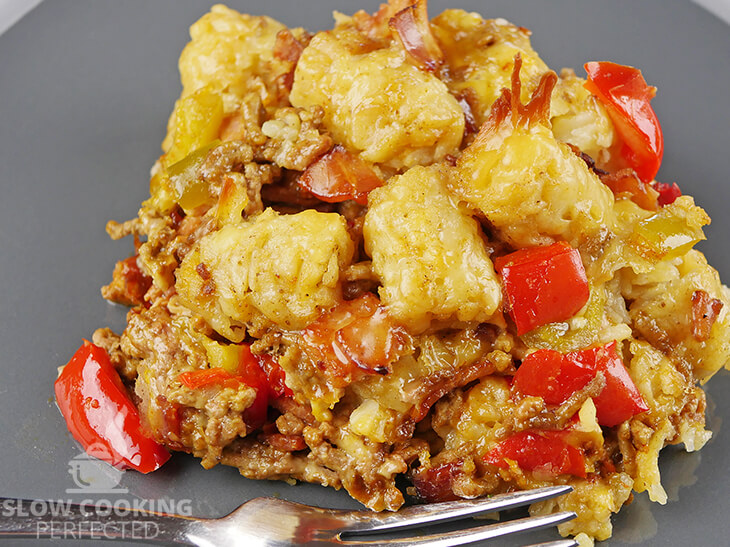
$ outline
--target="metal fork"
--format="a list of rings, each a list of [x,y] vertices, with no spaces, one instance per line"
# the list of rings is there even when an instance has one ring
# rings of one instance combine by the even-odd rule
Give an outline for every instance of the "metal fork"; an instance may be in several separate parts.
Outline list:
[[[424,535],[423,527],[523,506],[564,494],[572,490],[571,486],[555,486],[492,496],[486,498],[410,506],[393,513],[381,513],[318,508],[273,498],[257,498],[246,502],[227,516],[216,519],[205,519],[138,510],[128,513],[105,510],[89,505],[68,504],[57,510],[49,522],[48,509],[52,501],[0,498],[0,538],[13,537],[93,539],[118,539],[151,543],[176,544],[210,547],[270,547],[292,545],[371,547],[386,544],[399,547],[442,547],[460,545],[556,525],[576,517],[574,512],[563,512],[542,516],[526,517],[443,532],[433,531]],[[572,539],[540,543],[541,547],[563,547],[578,546]],[[392,533],[406,529],[408,537],[392,538]],[[383,532],[391,532],[391,537],[383,536]]]

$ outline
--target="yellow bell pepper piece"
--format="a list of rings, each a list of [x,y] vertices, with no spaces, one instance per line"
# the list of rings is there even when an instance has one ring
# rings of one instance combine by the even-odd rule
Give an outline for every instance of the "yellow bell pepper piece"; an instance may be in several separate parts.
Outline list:
[[[170,166],[181,160],[193,152],[217,139],[224,115],[223,100],[207,86],[197,90],[177,103],[175,110],[173,143],[166,155],[165,165]]]
[[[207,182],[198,177],[198,171],[209,151],[218,145],[219,141],[215,140],[197,149],[176,163],[168,167],[167,171],[173,191],[178,203],[186,213],[190,213],[196,208],[205,203],[210,199]]]
[[[697,243],[705,238],[701,227],[690,226],[685,218],[673,215],[666,207],[660,212],[638,223],[634,231],[635,241],[640,250],[647,258],[662,259],[672,259],[683,255]]]

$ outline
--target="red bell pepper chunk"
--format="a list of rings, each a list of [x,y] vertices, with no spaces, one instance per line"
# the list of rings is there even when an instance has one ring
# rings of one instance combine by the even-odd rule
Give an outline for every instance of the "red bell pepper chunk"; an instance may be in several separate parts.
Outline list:
[[[570,359],[574,354],[576,359],[582,359],[584,364],[604,373],[606,384],[604,388],[594,401],[596,407],[598,423],[603,426],[612,427],[622,423],[634,415],[647,411],[648,407],[629,374],[616,350],[616,341],[608,345],[590,350],[583,350],[569,355]]]
[[[140,421],[140,417],[106,351],[102,348],[85,341],[63,369],[54,386],[57,403],[71,433],[90,455],[103,460],[121,469],[132,468],[145,474],[157,469],[169,459],[170,454],[164,447],[144,434]]]
[[[187,387],[193,389],[200,388],[212,385],[218,385],[226,387],[237,387],[241,383],[239,378],[222,368],[211,368],[184,372],[179,375],[179,380]]]
[[[255,357],[258,367],[265,373],[269,397],[271,399],[275,399],[279,397],[293,397],[293,391],[286,385],[285,380],[286,376],[284,371],[279,365],[277,361],[270,355],[257,355]]]
[[[671,204],[679,197],[682,195],[681,189],[679,187],[676,183],[669,184],[669,183],[656,182],[654,185],[654,189],[659,193],[658,200],[658,205],[662,206]]]
[[[570,359],[558,351],[547,349],[540,349],[530,354],[523,360],[514,377],[512,387],[514,391],[522,394],[542,397],[547,404],[558,405],[562,403],[576,391],[585,386],[595,375],[595,370],[585,366],[578,362]]]
[[[616,350],[616,341],[604,346],[562,354],[553,350],[539,350],[527,356],[517,370],[512,387],[515,392],[527,395],[542,397],[547,404],[560,405],[576,391],[584,387],[599,371],[603,372],[606,383],[604,388],[594,399],[598,424],[610,427],[620,424],[637,414],[648,410],[647,406],[625,367]]]
[[[253,429],[260,427],[266,420],[269,401],[284,396],[292,396],[293,392],[284,383],[285,373],[274,359],[268,355],[253,355],[248,344],[240,344],[240,358],[236,374],[222,368],[211,368],[184,372],[179,375],[178,379],[186,386],[193,389],[214,385],[222,387],[236,388],[243,384],[256,389],[256,397],[253,402],[243,413],[243,418],[247,425]]]
[[[569,432],[563,431],[526,430],[515,434],[500,442],[486,454],[484,458],[485,462],[501,468],[509,468],[508,460],[514,461],[521,470],[532,471],[538,471],[555,476],[563,474],[568,474],[585,478],[586,474],[585,461],[582,451],[566,442],[565,438]]]
[[[332,203],[353,200],[362,205],[366,205],[369,192],[383,184],[383,182],[368,164],[363,161],[359,156],[352,154],[340,145],[336,145],[332,150],[307,167],[298,180],[298,184],[323,201]]]
[[[579,252],[566,242],[559,242],[549,246],[522,249],[496,259],[495,266],[502,279],[504,293],[509,306],[509,312],[516,325],[519,336],[539,326],[554,322],[567,320],[580,310],[588,300],[590,292],[586,275]]]
[[[656,88],[647,85],[640,71],[633,67],[621,65],[610,62],[589,62],[584,65],[588,76],[585,87],[600,100],[606,109],[624,143],[621,153],[624,158],[645,183],[653,180],[660,166],[663,155],[663,134],[657,117],[650,104],[651,99],[655,96]]]
[[[256,429],[262,426],[267,420],[269,401],[274,398],[269,384],[268,377],[261,367],[260,362],[251,352],[249,345],[241,344],[241,357],[239,365],[239,374],[237,379],[256,390],[256,396],[253,402],[243,413],[244,422],[252,429]]]

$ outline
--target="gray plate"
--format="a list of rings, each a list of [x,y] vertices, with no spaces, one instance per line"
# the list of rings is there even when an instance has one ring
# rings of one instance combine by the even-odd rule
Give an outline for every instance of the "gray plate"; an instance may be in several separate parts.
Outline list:
[[[191,456],[177,455],[161,470],[146,477],[131,471],[94,484],[102,493],[68,492],[78,487],[69,470],[79,452],[51,399],[56,370],[97,327],[123,328],[125,310],[102,300],[98,289],[109,280],[114,261],[131,253],[131,241],[112,243],[103,231],[106,220],[131,218],[147,194],[148,171],[159,152],[167,117],[180,90],[175,62],[188,37],[186,28],[209,8],[205,1],[185,0],[47,1],[0,38],[0,309],[2,316],[0,337],[0,495],[56,499],[163,500],[174,508],[202,516],[221,516],[252,496],[277,495],[291,500],[345,508],[359,507],[346,494],[315,486],[249,481],[224,466],[205,472]],[[461,0],[453,4],[493,17],[502,16],[533,30],[533,44],[552,68],[581,67],[587,60],[609,60],[641,67],[648,82],[660,88],[654,104],[664,129],[666,149],[660,180],[678,182],[715,219],[706,232],[710,241],[699,246],[725,279],[730,281],[730,258],[725,247],[730,229],[730,185],[727,180],[730,71],[730,31],[725,24],[689,2],[660,0],[627,1]],[[690,454],[670,447],[662,453],[661,468],[670,501],[665,507],[650,503],[643,493],[615,519],[615,535],[608,545],[726,545],[730,527],[730,488],[726,454],[730,445],[730,432],[721,426],[730,414],[730,375],[722,372],[710,383],[708,421],[716,436],[700,453]],[[355,3],[347,0],[308,2],[233,0],[231,6],[245,12],[270,14],[287,24],[316,30],[330,26],[331,9],[352,13]],[[446,7],[446,2],[431,0],[432,16]],[[368,0],[363,7],[374,11],[379,1]]]

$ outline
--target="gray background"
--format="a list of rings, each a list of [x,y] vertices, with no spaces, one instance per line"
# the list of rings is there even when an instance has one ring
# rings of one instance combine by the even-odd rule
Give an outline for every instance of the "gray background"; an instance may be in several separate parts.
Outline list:
[[[57,370],[95,328],[106,325],[121,331],[126,309],[104,302],[98,288],[108,282],[115,261],[131,254],[132,241],[110,242],[103,229],[107,219],[131,219],[148,192],[148,171],[157,156],[167,117],[180,90],[176,60],[188,37],[186,28],[209,8],[208,2],[188,0],[51,0],[41,4],[0,38],[0,407],[0,496],[73,499],[65,490],[74,487],[67,462],[79,453],[52,401],[52,384]],[[594,0],[457,0],[451,5],[481,12],[486,17],[504,17],[532,29],[534,46],[551,67],[581,67],[587,60],[609,60],[641,67],[648,82],[660,88],[654,105],[665,131],[665,160],[658,179],[678,182],[714,219],[701,248],[726,281],[730,279],[730,257],[725,249],[730,231],[730,184],[727,165],[730,134],[730,33],[727,25],[695,5],[679,0],[604,1]],[[650,503],[643,493],[615,519],[615,537],[606,545],[727,545],[730,483],[726,470],[730,431],[723,425],[730,415],[730,374],[722,372],[709,385],[709,422],[716,437],[697,455],[668,447],[661,457],[661,468],[670,501],[665,507]],[[194,515],[221,516],[252,496],[267,495],[337,507],[358,507],[346,494],[310,485],[247,481],[228,467],[205,471],[188,455],[176,455],[162,470],[147,476],[127,471],[119,485],[130,490],[126,498],[191,500]],[[350,14],[355,6],[375,10],[379,1],[262,2],[231,0],[229,5],[245,12],[272,15],[286,24],[315,30],[330,27],[333,8]],[[448,3],[432,0],[428,9],[433,16],[446,8]]]

